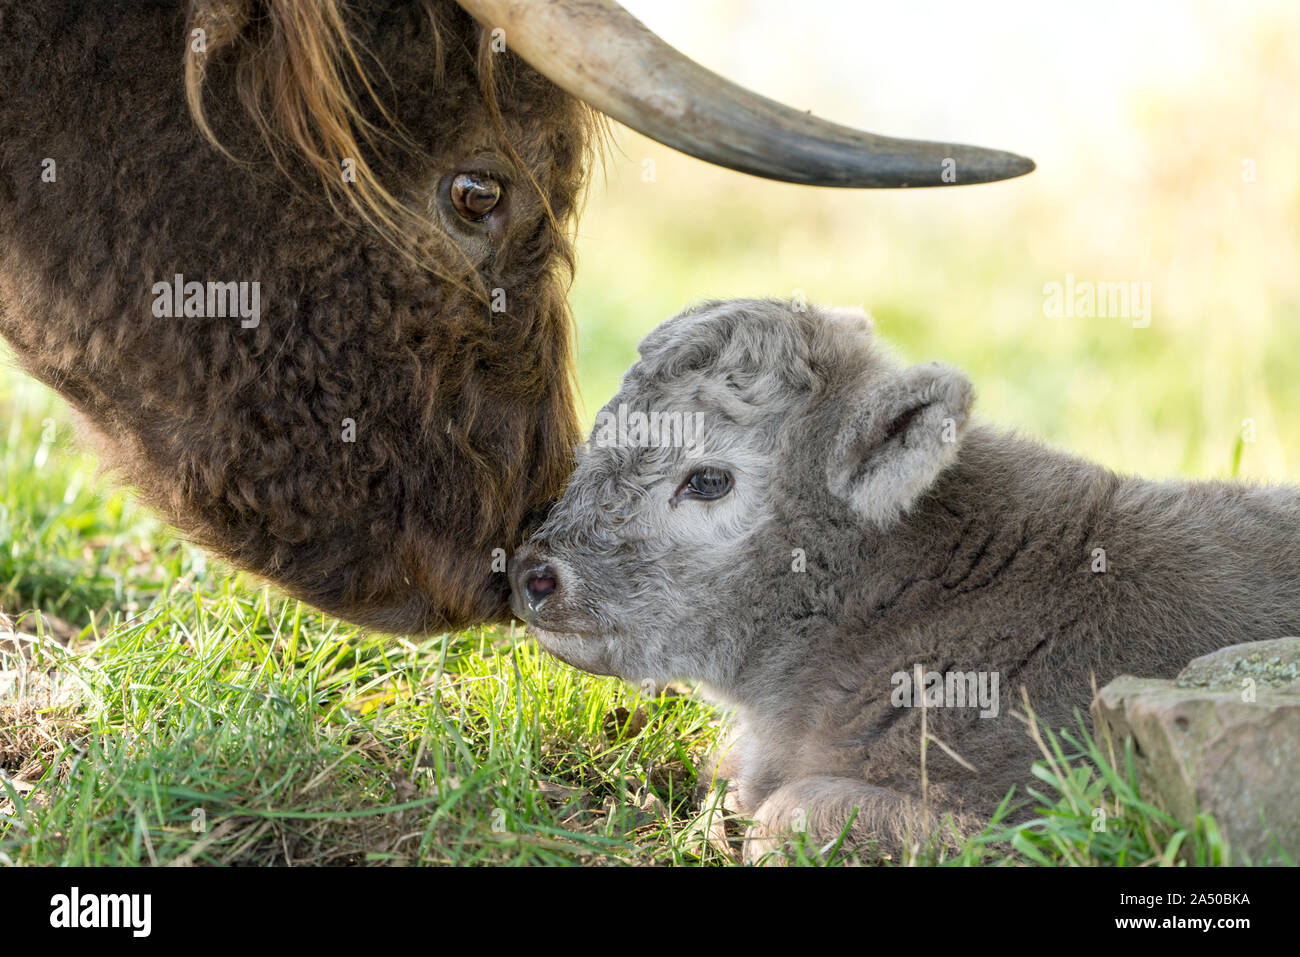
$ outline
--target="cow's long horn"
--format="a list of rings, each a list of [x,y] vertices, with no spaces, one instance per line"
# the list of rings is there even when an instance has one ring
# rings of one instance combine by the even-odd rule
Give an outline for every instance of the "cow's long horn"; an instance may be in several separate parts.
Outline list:
[[[821,186],[880,188],[934,186],[988,182],[1022,175],[1035,169],[1033,161],[1018,155],[971,146],[883,137],[822,120],[744,89],[700,66],[663,41],[613,0],[458,0],[484,27],[504,29],[505,44],[553,82],[600,111],[659,142],[711,163],[774,180]]]

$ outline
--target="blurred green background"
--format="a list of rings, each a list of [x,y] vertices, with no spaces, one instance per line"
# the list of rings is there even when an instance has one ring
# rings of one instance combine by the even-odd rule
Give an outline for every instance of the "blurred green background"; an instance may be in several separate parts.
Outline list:
[[[919,191],[832,191],[775,184],[707,166],[624,130],[593,186],[580,231],[580,258],[573,298],[578,327],[579,375],[588,423],[615,390],[641,336],[695,299],[761,295],[864,307],[909,360],[942,359],[964,368],[977,384],[979,414],[1128,472],[1203,477],[1231,475],[1240,435],[1240,475],[1263,480],[1300,479],[1300,108],[1300,8],[1294,3],[1090,3],[1084,8],[997,1],[965,8],[950,3],[744,2],[702,4],[664,0],[630,0],[629,8],[691,57],[755,90],[825,117],[884,134],[976,143],[1033,156],[1040,168],[1028,177],[1002,184]],[[1152,317],[1147,329],[1122,318],[1049,318],[1044,312],[1044,286],[1070,274],[1078,281],[1151,283]]]

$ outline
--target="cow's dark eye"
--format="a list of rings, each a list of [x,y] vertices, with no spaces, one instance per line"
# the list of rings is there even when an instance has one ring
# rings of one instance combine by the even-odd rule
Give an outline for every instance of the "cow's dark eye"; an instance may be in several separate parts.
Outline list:
[[[467,221],[478,222],[484,219],[499,203],[502,191],[500,183],[486,175],[474,173],[459,173],[453,179],[450,185],[450,199],[457,214]]]
[[[712,467],[705,467],[690,474],[678,489],[670,502],[674,507],[683,498],[714,500],[725,496],[733,487],[733,479],[731,473],[723,469]]]

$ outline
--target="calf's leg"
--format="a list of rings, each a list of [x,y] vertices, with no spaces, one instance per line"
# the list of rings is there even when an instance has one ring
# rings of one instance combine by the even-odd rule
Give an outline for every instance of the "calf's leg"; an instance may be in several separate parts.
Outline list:
[[[948,847],[957,843],[945,816],[926,809],[920,800],[855,779],[827,776],[809,776],[786,783],[764,799],[753,815],[755,823],[746,834],[744,853],[746,862],[755,863],[771,851],[779,852],[784,842],[801,832],[817,847],[827,846],[845,835],[843,847],[853,850],[874,843],[880,852],[898,856],[906,845],[924,841],[937,833]],[[959,837],[978,832],[979,824],[963,815],[952,814]]]

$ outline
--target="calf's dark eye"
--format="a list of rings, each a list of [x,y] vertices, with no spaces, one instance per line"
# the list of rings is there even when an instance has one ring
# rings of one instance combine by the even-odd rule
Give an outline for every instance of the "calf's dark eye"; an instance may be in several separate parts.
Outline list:
[[[450,186],[450,198],[453,206],[459,216],[468,221],[477,222],[485,218],[499,203],[502,191],[501,184],[487,175],[472,173],[459,173],[452,180]]]
[[[712,467],[706,467],[692,472],[678,488],[669,503],[675,507],[682,498],[706,500],[715,500],[724,496],[733,488],[733,479],[731,473],[723,469]]]

